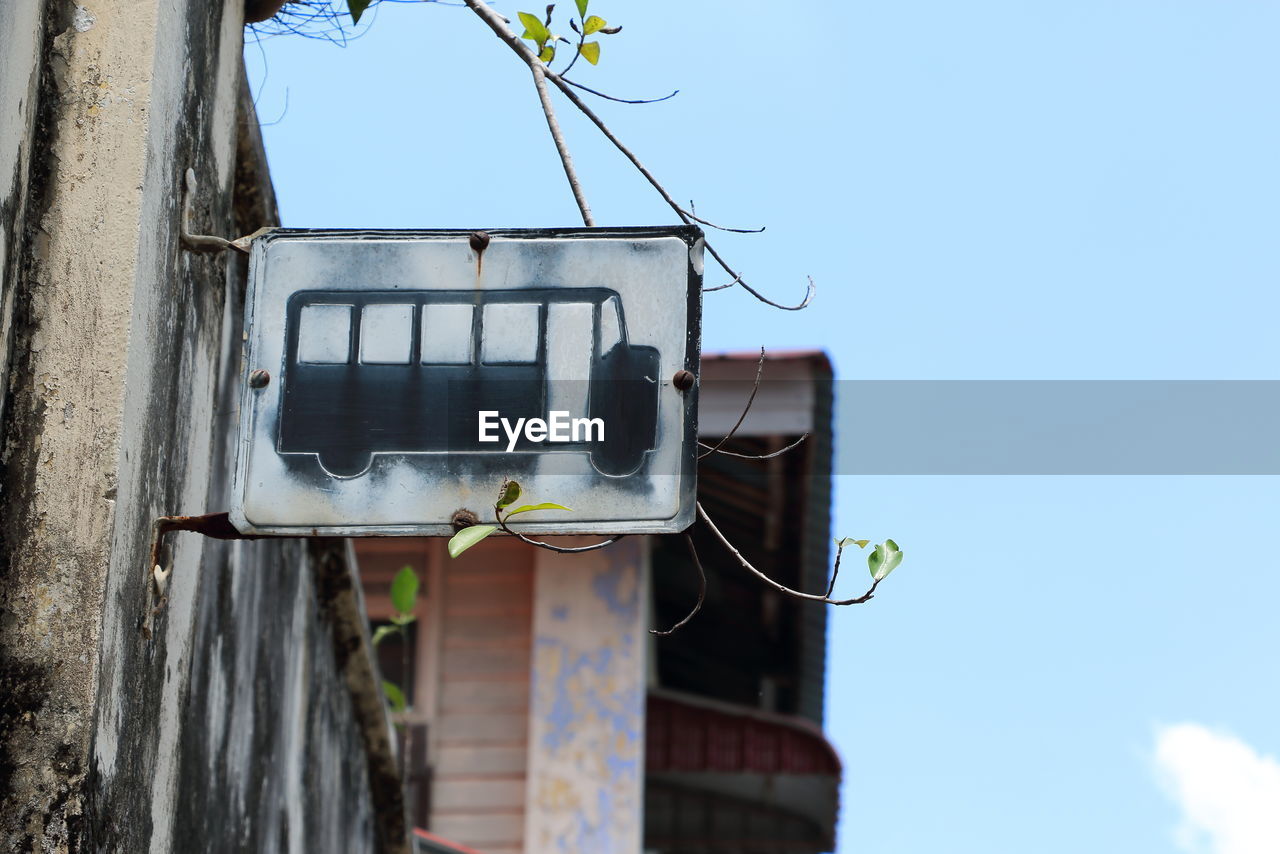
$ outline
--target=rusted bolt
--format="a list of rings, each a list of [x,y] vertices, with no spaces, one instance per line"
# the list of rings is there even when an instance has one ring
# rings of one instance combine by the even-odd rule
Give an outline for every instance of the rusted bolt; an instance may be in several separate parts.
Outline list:
[[[680,391],[687,391],[693,388],[696,379],[694,374],[687,370],[682,369],[674,374],[672,381],[673,385]]]
[[[483,253],[491,241],[490,235],[484,231],[475,231],[470,235],[469,242],[470,247],[479,255]]]
[[[478,516],[472,511],[465,509],[460,509],[455,511],[451,519],[451,525],[456,532],[478,524],[479,520]]]
[[[260,369],[256,369],[250,373],[249,380],[250,387],[254,389],[261,389],[267,386],[270,381],[270,375],[267,370]]]

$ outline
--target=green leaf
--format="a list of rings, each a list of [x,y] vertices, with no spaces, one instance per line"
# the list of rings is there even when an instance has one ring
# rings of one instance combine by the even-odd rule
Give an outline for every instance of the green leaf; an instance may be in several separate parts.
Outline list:
[[[373,0],[348,0],[347,4],[349,13],[351,16],[354,24],[358,24],[361,17]]]
[[[562,505],[548,502],[534,505],[523,505],[511,511],[506,515],[509,517],[517,514],[542,510],[560,510],[568,512],[573,512],[571,509]]]
[[[416,616],[409,614],[399,614],[393,616],[391,619],[391,623],[398,627],[405,627],[415,622],[416,620]]]
[[[540,51],[539,58],[544,64],[548,64],[554,60],[555,52],[555,48],[551,45],[547,45]]]
[[[389,701],[393,712],[398,713],[404,712],[407,706],[406,699],[401,689],[394,683],[383,679],[382,684],[383,690]]]
[[[844,538],[842,539],[835,540],[835,543],[838,547],[843,548],[852,545],[856,545],[860,548],[864,548],[869,544],[869,540],[864,539],[860,540],[857,540],[849,538]]]
[[[583,35],[590,35],[607,27],[607,21],[597,16],[593,15],[586,18],[583,24],[584,30]]]
[[[526,28],[521,37],[527,39],[534,41],[541,47],[550,37],[550,33],[547,28],[541,20],[532,14],[525,12],[518,12],[519,18]]]
[[[899,550],[893,540],[888,540],[884,543],[876,545],[873,552],[868,555],[868,566],[873,579],[878,582],[886,577],[902,562],[903,552]]]
[[[497,509],[502,509],[514,503],[520,496],[522,491],[520,485],[514,481],[505,481],[499,498],[496,504]]]
[[[579,12],[580,17],[585,16],[587,11],[589,0],[576,0],[576,5]]]
[[[496,531],[498,526],[490,525],[474,525],[461,530],[450,539],[448,545],[448,551],[451,558],[456,558],[461,554]]]
[[[402,614],[412,614],[415,609],[416,598],[419,586],[418,576],[410,566],[405,566],[396,575],[391,586],[391,601],[395,610]]]
[[[579,50],[580,54],[592,65],[598,64],[600,53],[600,46],[598,42],[592,42],[581,45]]]
[[[376,647],[388,636],[399,631],[399,627],[394,625],[387,625],[385,624],[377,627],[372,636],[372,645]]]

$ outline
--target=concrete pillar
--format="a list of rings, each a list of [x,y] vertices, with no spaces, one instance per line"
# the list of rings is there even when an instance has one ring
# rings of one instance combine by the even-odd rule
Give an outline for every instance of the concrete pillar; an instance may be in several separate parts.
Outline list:
[[[531,703],[525,839],[525,852],[566,852],[570,854],[638,854],[642,851],[644,775],[644,717],[646,686],[648,539],[634,536],[600,551],[566,556],[538,550],[535,571]]]
[[[177,158],[209,157],[206,181],[212,198],[229,197],[234,120],[227,120],[216,142],[180,140],[175,130],[183,104],[188,65],[220,52],[233,116],[240,45],[238,16],[230,14],[225,31],[200,43],[188,30],[185,4],[115,2],[85,4],[53,3],[36,68],[40,70],[37,126],[29,141],[38,164],[31,235],[15,235],[25,242],[12,333],[13,354],[6,422],[4,498],[0,513],[5,548],[0,597],[7,619],[0,625],[4,686],[19,722],[4,735],[5,802],[0,837],[22,851],[39,841],[43,851],[72,845],[85,822],[84,792],[104,641],[111,642],[113,623],[130,632],[149,604],[137,595],[124,608],[114,576],[145,592],[147,537],[124,528],[149,529],[160,501],[144,499],[163,475],[153,467],[156,425],[145,423],[152,383],[163,377],[146,363],[161,337],[189,338],[190,365],[217,365],[219,316],[206,326],[203,337],[167,326],[162,283],[184,273],[171,240],[177,201]],[[213,382],[208,376],[187,376],[205,410],[194,432],[173,431],[200,451],[168,456],[198,470],[175,477],[190,488],[168,506],[185,509],[203,504]],[[191,588],[192,565],[178,567],[170,598],[177,601]],[[131,539],[133,549],[112,549],[116,537]],[[224,20],[215,12],[207,27]]]

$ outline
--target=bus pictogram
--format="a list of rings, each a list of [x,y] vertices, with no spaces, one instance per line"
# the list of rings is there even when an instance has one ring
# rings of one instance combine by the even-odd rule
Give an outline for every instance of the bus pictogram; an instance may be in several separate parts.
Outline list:
[[[510,448],[510,453],[586,453],[598,473],[616,478],[637,472],[655,446],[658,420],[659,354],[655,347],[630,345],[621,297],[611,289],[585,287],[500,290],[307,290],[294,293],[287,302],[285,363],[277,447],[281,454],[314,454],[325,472],[334,477],[355,478],[367,472],[376,454],[499,454],[508,452],[507,444],[484,444],[478,438],[479,412],[497,412],[509,419],[547,418],[553,411],[604,422],[603,441],[573,441],[550,445],[523,438]]]

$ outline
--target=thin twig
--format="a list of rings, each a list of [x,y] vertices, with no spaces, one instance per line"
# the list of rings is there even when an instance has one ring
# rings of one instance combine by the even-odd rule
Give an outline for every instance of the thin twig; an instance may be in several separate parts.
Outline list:
[[[558,74],[548,73],[548,77],[561,91],[605,136],[632,164],[659,194],[683,222],[690,223],[691,217],[675,200],[666,189],[639,159],[585,103],[569,87]],[[810,303],[816,288],[811,276],[808,281],[808,289],[804,300],[796,306],[787,306],[769,299],[743,281],[741,275],[731,268],[709,242],[705,242],[705,249],[727,273],[735,279],[735,283],[741,286],[759,300],[779,309],[792,311],[803,309]],[[469,5],[477,0],[467,0]]]
[[[748,234],[761,233],[765,231],[767,227],[751,228],[745,228],[729,227],[723,226],[699,217],[695,213],[690,210],[683,210],[680,212],[694,221],[714,229],[727,232]]]
[[[817,290],[812,276],[808,276],[808,285],[805,298],[798,304],[791,306],[784,305],[771,300],[750,286],[742,279],[742,275],[729,266],[729,265],[708,241],[705,245],[706,250],[727,274],[734,277],[733,284],[738,284],[760,301],[778,309],[790,311],[797,311],[806,308],[810,303]]]
[[[714,535],[737,560],[745,568],[777,591],[796,598],[839,606],[851,605],[864,603],[872,598],[880,581],[876,579],[866,593],[856,598],[841,600],[836,600],[827,595],[806,593],[792,589],[781,584],[756,568],[742,556],[738,549],[734,547],[709,518],[700,502],[697,502],[698,515]]]
[[[406,713],[412,705],[412,692],[409,679],[409,640],[408,629],[406,625],[400,625],[399,629],[401,648],[401,670],[400,674],[403,686],[402,694],[405,698]],[[409,769],[412,753],[412,726],[403,720],[397,722],[403,738],[403,752],[401,758],[401,783],[402,791],[408,792]]]
[[[564,170],[585,225],[590,227],[595,225],[593,216],[574,168],[571,155],[562,135],[545,83],[546,70],[540,61],[535,61],[530,67],[538,94],[547,123],[561,160]]]
[[[700,611],[705,601],[707,586],[706,574],[695,547],[691,535],[686,531],[684,535],[689,551],[699,575],[700,584],[698,598],[692,610],[682,619],[666,631],[650,629],[651,634],[664,637],[672,635],[693,619]]]
[[[515,537],[528,544],[553,552],[563,554],[570,554],[588,552],[604,548],[616,542],[626,535],[621,533],[599,543],[576,547],[562,547],[541,541],[535,540],[517,531],[510,529],[503,518],[499,509],[495,507],[495,514],[500,528],[506,533]]]
[[[766,460],[781,456],[798,447],[808,439],[811,434],[805,433],[796,441],[779,450],[765,454],[746,454],[728,451],[716,446],[712,446],[702,442],[698,443],[699,447],[708,449],[708,455],[714,453],[737,458],[752,460]]]
[[[585,19],[580,30],[574,22],[574,18],[570,18],[570,26],[579,36],[577,47],[568,64],[557,73],[564,82],[602,98],[617,102],[631,104],[641,104],[654,103],[666,100],[675,96],[679,90],[673,91],[670,95],[654,99],[624,99],[609,95],[568,79],[567,75],[582,55],[582,51],[587,35],[585,31]]]
[[[550,73],[548,77],[574,105],[578,108],[633,165],[680,218],[688,224],[692,218],[675,200],[666,189],[639,159],[585,103],[568,86],[558,74]],[[791,311],[803,309],[810,303],[816,288],[811,276],[808,280],[808,289],[802,302],[794,306],[784,305],[769,299],[742,280],[741,274],[733,270],[709,242],[704,242],[705,249],[728,274],[734,277],[735,283],[741,286],[759,300],[779,309]],[[476,0],[466,0],[470,3]]]
[[[570,25],[573,30],[579,34],[579,41],[576,49],[568,64],[559,72],[561,75],[566,74],[574,65],[581,54],[581,49],[585,42],[586,35],[585,32],[585,19],[581,31],[574,23],[574,19],[570,17]]]
[[[573,554],[593,551],[605,548],[615,543],[626,535],[621,533],[601,542],[579,547],[563,547],[540,541],[535,540],[508,528],[503,524],[501,529],[526,543],[546,550],[561,554]]]
[[[837,554],[834,562],[831,579],[826,594],[827,598],[831,596],[835,587],[841,562],[843,551],[845,547],[843,539],[837,543]]]
[[[704,293],[727,289],[733,287],[741,282],[741,275],[735,277],[732,281],[722,285],[711,287],[705,287],[702,289]]]
[[[698,461],[719,451],[724,444],[731,439],[741,425],[750,410],[758,391],[761,379],[766,355],[765,348],[762,347],[756,375],[752,391],[744,408],[733,428],[711,449],[698,455]]]
[[[598,97],[611,101],[627,104],[649,104],[661,102],[673,98],[680,93],[678,89],[665,96],[649,99],[627,99],[614,96],[596,90],[572,80],[563,77],[564,72],[560,72],[561,79],[569,85],[587,92]]]

